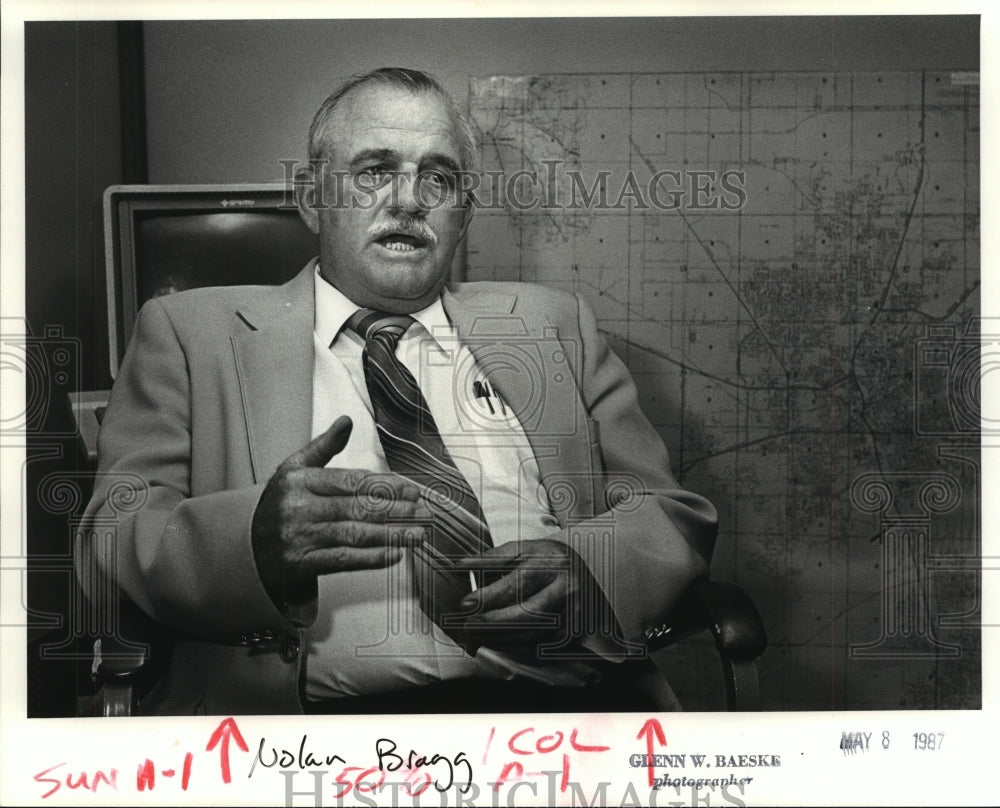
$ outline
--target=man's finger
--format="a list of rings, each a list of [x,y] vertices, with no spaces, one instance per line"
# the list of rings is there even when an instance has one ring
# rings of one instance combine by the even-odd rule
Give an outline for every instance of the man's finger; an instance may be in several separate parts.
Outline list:
[[[399,562],[402,552],[398,547],[359,547],[345,548],[341,547],[318,550],[311,553],[303,565],[312,574],[320,575],[352,570],[377,569],[391,566]]]
[[[460,610],[478,613],[515,604],[519,601],[519,592],[521,585],[520,574],[515,571],[466,596],[460,604]]]
[[[420,525],[402,525],[398,526],[358,521],[334,521],[336,522],[315,523],[310,526],[307,540],[310,553],[329,551],[392,546],[410,547],[415,546],[428,539],[428,530]]]
[[[538,593],[553,587],[564,592],[569,589],[570,573],[568,569],[560,569],[558,565],[544,564],[544,559],[522,559],[522,563],[502,577],[492,581],[464,598],[461,604],[461,609],[479,614],[508,607],[515,607],[526,602]],[[488,571],[484,576],[488,580]]]
[[[283,466],[300,466],[323,467],[347,445],[353,425],[351,418],[347,415],[338,417],[325,432],[313,439],[301,449],[292,454],[284,461]]]
[[[521,542],[511,541],[488,549],[478,555],[473,555],[456,560],[456,565],[464,569],[503,570],[510,570],[515,564],[520,551]]]
[[[475,645],[481,645],[503,651],[533,654],[538,642],[549,639],[569,636],[570,630],[565,613],[554,607],[549,592],[541,591],[519,604],[469,616],[459,630],[463,638]]]
[[[484,620],[478,616],[470,618],[458,631],[463,640],[475,646],[482,646],[509,653],[534,655],[539,642],[556,640],[568,636],[569,632],[562,619],[556,615],[552,615],[547,619],[519,614],[493,620]]]
[[[421,500],[387,499],[372,499],[365,497],[334,495],[332,496],[317,496],[309,498],[302,512],[303,518],[315,523],[358,522],[382,524],[387,522],[420,525],[428,525],[432,520],[432,513]]]
[[[313,493],[322,496],[355,496],[372,499],[418,501],[421,491],[417,484],[405,477],[391,473],[375,473],[364,469],[317,468],[304,470],[302,479],[307,489]]]
[[[544,587],[515,604],[482,611],[469,618],[467,626],[470,631],[478,627],[484,630],[508,628],[513,629],[522,629],[526,628],[551,630],[563,626],[565,622],[565,590],[547,591],[549,587]]]

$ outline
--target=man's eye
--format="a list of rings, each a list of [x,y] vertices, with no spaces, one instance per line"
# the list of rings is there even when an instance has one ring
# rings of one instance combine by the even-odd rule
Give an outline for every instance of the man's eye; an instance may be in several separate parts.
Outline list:
[[[448,174],[438,171],[423,172],[423,178],[431,183],[440,187],[449,187],[453,182],[453,178]]]
[[[362,169],[357,172],[356,176],[358,184],[370,188],[378,187],[385,183],[390,175],[389,171],[382,167],[377,166],[373,166]]]
[[[454,177],[448,173],[440,171],[425,171],[420,174],[419,179],[421,186],[429,192],[438,193],[445,193],[454,187],[455,183]]]

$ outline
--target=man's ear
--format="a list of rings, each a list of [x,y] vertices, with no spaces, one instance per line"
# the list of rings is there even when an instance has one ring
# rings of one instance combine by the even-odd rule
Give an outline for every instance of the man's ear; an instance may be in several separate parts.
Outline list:
[[[311,160],[306,164],[300,165],[295,172],[294,187],[295,198],[299,214],[302,219],[311,232],[318,235],[319,231],[319,208],[322,203],[322,194],[320,189],[323,168],[326,164],[326,160]]]

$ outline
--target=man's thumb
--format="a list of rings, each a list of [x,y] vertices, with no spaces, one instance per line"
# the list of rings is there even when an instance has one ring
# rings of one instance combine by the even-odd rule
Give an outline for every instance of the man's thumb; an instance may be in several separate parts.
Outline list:
[[[329,460],[343,450],[349,439],[353,425],[351,418],[347,415],[338,417],[327,430],[313,439],[305,446],[293,454],[285,461],[285,465],[320,467],[324,467]]]

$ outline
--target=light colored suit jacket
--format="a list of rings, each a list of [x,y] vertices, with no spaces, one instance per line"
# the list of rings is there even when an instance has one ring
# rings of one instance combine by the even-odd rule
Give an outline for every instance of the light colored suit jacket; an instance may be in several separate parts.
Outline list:
[[[258,576],[250,541],[251,521],[263,487],[279,463],[310,440],[314,302],[313,263],[282,287],[230,287],[195,290],[149,301],[139,313],[131,345],[118,374],[99,436],[99,477],[77,540],[77,570],[85,591],[93,597],[105,586],[116,585],[154,619],[177,633],[169,670],[149,703],[157,713],[300,713],[300,619],[282,613],[268,597]],[[627,640],[639,642],[695,577],[706,574],[715,538],[716,512],[709,502],[677,486],[662,441],[641,411],[629,372],[599,334],[594,314],[579,296],[543,287],[510,283],[454,284],[443,293],[444,309],[481,368],[518,416],[536,455],[540,474],[562,531],[555,536],[579,550],[611,603]],[[612,554],[601,559],[602,538],[611,540]]]

